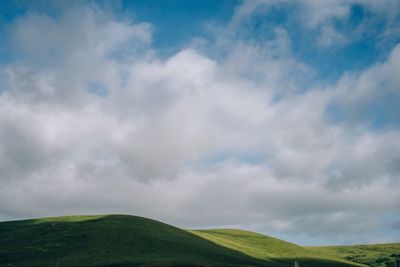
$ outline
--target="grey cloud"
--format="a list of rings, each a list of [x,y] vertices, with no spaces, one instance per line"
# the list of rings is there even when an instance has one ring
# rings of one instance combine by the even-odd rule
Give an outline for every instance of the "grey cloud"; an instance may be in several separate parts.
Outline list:
[[[346,192],[330,192],[320,185],[303,183],[285,180],[283,181],[272,178],[265,167],[227,164],[223,165],[211,172],[201,173],[203,181],[195,181],[197,189],[195,193],[190,193],[190,198],[180,204],[179,210],[188,216],[183,216],[182,220],[187,224],[197,227],[208,225],[246,226],[267,231],[281,231],[293,233],[298,233],[299,228],[313,235],[328,234],[334,240],[334,235],[340,235],[337,239],[344,238],[343,234],[359,233],[371,230],[379,226],[378,214],[382,214],[391,210],[396,211],[396,189],[388,190],[385,185],[378,183],[366,189],[353,189]],[[378,202],[372,204],[369,200],[373,195]],[[202,217],[188,215],[194,213],[201,213]],[[236,216],[238,210],[242,216]],[[211,225],[208,218],[213,218]],[[382,210],[382,205],[387,208]]]
[[[396,230],[400,230],[400,222],[396,222],[392,224],[392,228]]]

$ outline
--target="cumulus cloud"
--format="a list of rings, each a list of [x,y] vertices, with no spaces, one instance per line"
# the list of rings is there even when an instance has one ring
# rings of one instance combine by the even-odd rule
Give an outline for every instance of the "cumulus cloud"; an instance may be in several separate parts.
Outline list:
[[[330,106],[356,114],[382,93],[397,93],[398,48],[394,48],[388,59],[360,73],[348,73],[335,84],[323,88],[306,85],[313,77],[314,70],[292,56],[290,39],[283,28],[277,28],[273,38],[263,45],[237,40],[232,44],[215,44],[216,50],[225,49],[225,57],[214,58],[200,49],[189,46],[169,57],[160,57],[151,45],[153,27],[146,23],[121,20],[95,6],[77,7],[73,5],[56,18],[36,13],[29,13],[17,19],[8,29],[8,41],[12,46],[16,62],[1,65],[0,88],[0,163],[1,176],[0,199],[0,217],[4,219],[76,213],[127,213],[144,215],[186,227],[226,226],[231,225],[265,231],[331,236],[333,240],[342,236],[373,231],[381,226],[378,217],[386,212],[399,212],[399,191],[400,132],[396,127],[385,131],[375,131],[365,126],[365,120],[355,115],[350,125],[332,121],[327,114]],[[237,11],[234,20],[252,11],[246,1]],[[346,16],[339,7],[336,13],[321,16]],[[93,90],[94,83],[106,91],[100,94]],[[323,18],[315,18],[313,24],[323,23]],[[235,37],[223,36],[226,42]]]

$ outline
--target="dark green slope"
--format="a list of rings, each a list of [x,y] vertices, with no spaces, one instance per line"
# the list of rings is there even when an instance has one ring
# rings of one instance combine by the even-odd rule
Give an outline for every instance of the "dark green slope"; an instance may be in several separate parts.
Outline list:
[[[244,265],[262,265],[261,261],[217,245],[201,238],[187,231],[156,221],[134,216],[112,215],[110,216],[82,216],[62,217],[0,223],[0,266],[142,266],[150,265],[164,266],[212,265],[222,266],[231,264]]]
[[[159,222],[141,217],[121,215],[107,215],[105,216],[76,216],[5,222],[0,222],[0,266],[152,266],[257,266],[286,267],[293,266],[293,260],[299,260],[302,267],[324,266],[329,267],[352,266],[350,263],[330,256],[311,251],[302,247],[263,235],[244,231],[232,230],[200,231],[187,231]]]

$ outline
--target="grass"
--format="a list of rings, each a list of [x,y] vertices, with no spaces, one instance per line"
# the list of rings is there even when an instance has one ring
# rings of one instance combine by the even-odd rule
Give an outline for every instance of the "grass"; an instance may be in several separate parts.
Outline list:
[[[257,233],[234,229],[216,229],[214,230],[193,230],[192,232],[219,245],[241,252],[252,257],[274,262],[282,262],[289,266],[292,266],[294,261],[298,260],[301,266],[354,266],[354,263],[344,260],[339,260],[333,256],[328,255],[318,252],[278,239]]]
[[[195,264],[210,265],[227,265],[231,264],[246,265],[262,265],[261,261],[217,245],[201,238],[187,231],[159,222],[141,217],[117,215],[109,216],[94,216],[62,217],[0,223],[0,266],[118,266],[169,265],[174,266]]]
[[[103,216],[76,216],[5,222],[0,222],[0,266],[105,266],[265,266],[278,267],[293,266],[293,261],[298,259],[301,267],[317,267],[356,266],[356,264],[348,262],[341,256],[302,247],[277,239],[259,234],[240,230],[197,230],[189,231],[181,229],[156,221],[140,217],[121,215],[105,215]]]
[[[397,258],[400,257],[400,243],[394,243],[392,244],[387,244],[365,245],[343,246],[336,246],[314,247],[309,248],[315,251],[319,252],[339,258],[346,259],[351,261],[360,263],[365,264],[372,267],[395,267]]]

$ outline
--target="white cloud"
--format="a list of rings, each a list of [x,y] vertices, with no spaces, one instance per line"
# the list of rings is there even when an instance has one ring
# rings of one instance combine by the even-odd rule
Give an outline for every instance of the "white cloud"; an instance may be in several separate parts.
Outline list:
[[[121,21],[93,7],[70,10],[57,19],[35,14],[20,18],[10,29],[12,42],[18,59],[17,63],[2,67],[0,105],[0,166],[1,172],[0,217],[9,218],[78,213],[135,213],[184,226],[210,226],[233,225],[271,231],[325,235],[349,234],[370,231],[380,227],[378,217],[384,212],[398,212],[399,169],[396,164],[400,158],[399,131],[373,132],[354,121],[355,127],[331,123],[326,117],[326,108],[334,101],[358,103],[358,99],[368,98],[377,92],[376,78],[388,81],[387,91],[396,86],[397,47],[388,60],[360,74],[352,74],[331,88],[301,90],[313,76],[313,70],[292,57],[290,40],[284,29],[277,29],[274,39],[262,46],[238,41],[226,47],[227,56],[216,60],[193,48],[184,49],[167,58],[158,58],[151,46],[151,25]],[[107,88],[108,95],[101,97],[88,91],[89,82],[99,82]]]

